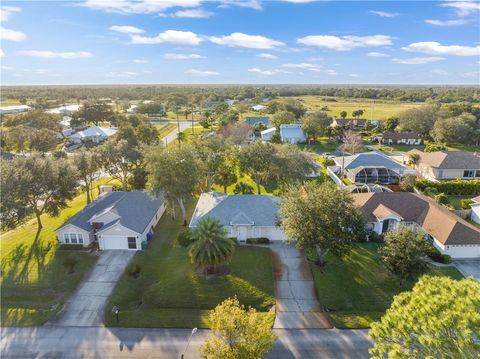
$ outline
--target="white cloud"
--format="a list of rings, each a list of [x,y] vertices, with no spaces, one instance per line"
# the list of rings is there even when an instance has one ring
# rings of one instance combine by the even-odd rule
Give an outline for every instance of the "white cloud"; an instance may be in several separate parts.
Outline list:
[[[8,20],[13,13],[19,12],[22,10],[18,7],[7,6],[4,6],[0,7],[0,21],[8,21]]]
[[[431,73],[439,75],[448,75],[448,72],[444,70],[438,69],[433,69],[432,68]]]
[[[392,59],[392,62],[400,64],[413,65],[418,65],[430,63],[440,61],[445,59],[442,57],[413,57],[415,58],[410,58],[400,59],[396,58]]]
[[[138,1],[126,0],[87,0],[80,6],[83,6],[93,10],[99,10],[109,12],[125,14],[145,14],[160,13],[170,8],[178,7],[187,8],[192,8],[197,7],[201,4],[202,0],[142,0]]]
[[[350,77],[353,77],[356,78],[360,76],[357,74],[352,73],[352,74],[347,75]]]
[[[171,14],[172,17],[181,18],[207,18],[212,16],[215,14],[212,12],[200,9],[188,9],[186,10],[181,10]]]
[[[233,6],[245,8],[250,8],[256,10],[262,10],[263,8],[260,0],[221,0],[220,3],[219,7],[229,7]]]
[[[137,72],[129,71],[113,71],[106,74],[107,77],[114,77],[127,78],[132,77],[138,75],[138,73]]]
[[[256,73],[263,75],[268,75],[266,76],[274,75],[279,73],[279,70],[275,69],[271,70],[262,70],[258,68],[251,68],[246,71]]]
[[[270,59],[277,59],[277,56],[267,53],[259,53],[261,54],[257,54],[256,56],[261,58]]]
[[[241,47],[259,49],[272,49],[281,46],[285,45],[284,43],[279,41],[275,40],[259,35],[250,35],[242,33],[236,32],[229,35],[219,36],[213,36],[209,37],[209,40],[214,43],[219,45],[223,45],[233,47]]]
[[[441,4],[438,6],[451,8],[455,10],[459,16],[467,16],[476,12],[480,11],[480,3],[475,1],[448,1],[446,2]]]
[[[369,12],[374,15],[376,15],[381,17],[392,18],[390,17],[395,17],[401,15],[398,13],[394,13],[382,11],[375,11],[373,10]]]
[[[367,56],[372,57],[389,57],[390,55],[384,53],[378,52],[369,52],[368,51]]]
[[[178,60],[197,59],[203,58],[205,57],[197,54],[187,54],[171,53],[167,53],[163,55],[164,59],[173,60]]]
[[[418,43],[413,43],[405,47],[402,47],[403,50],[411,52],[416,52],[434,55],[445,55],[468,56],[480,56],[480,46],[470,47],[471,46],[451,45],[442,45],[437,42],[416,42]]]
[[[19,42],[24,40],[26,39],[26,35],[22,32],[17,31],[5,28],[0,26],[0,39],[2,40],[6,40]]]
[[[25,69],[22,71],[29,73],[38,74],[40,75],[49,73],[49,70],[45,69]]]
[[[337,74],[335,70],[329,69],[325,69],[322,65],[318,64],[307,63],[303,62],[304,63],[294,63],[282,64],[282,67],[289,68],[301,69],[316,72],[320,72],[325,73],[331,75],[335,75]]]
[[[478,71],[472,71],[474,72],[461,73],[460,76],[466,78],[476,78],[478,80],[480,77],[480,72]]]
[[[154,37],[150,37],[137,35],[131,35],[131,39],[133,44],[155,44],[166,43],[182,45],[197,45],[203,41],[201,37],[193,32],[187,31],[168,30],[161,33]]]
[[[317,0],[283,0],[284,2],[295,3],[297,4],[302,3],[309,3],[319,1]]]
[[[139,28],[132,26],[120,26],[116,25],[110,27],[110,30],[122,33],[133,34],[135,34],[144,33],[145,31]]]
[[[303,44],[303,45],[327,48],[339,51],[349,51],[357,47],[367,47],[386,46],[392,44],[392,37],[385,35],[357,36],[345,36],[341,37],[328,35],[312,35],[297,39],[297,43]]]
[[[138,59],[134,59],[133,62],[136,63],[140,64],[144,64],[149,62],[148,60]]]
[[[16,69],[14,68],[16,67],[8,66],[1,66],[1,69],[4,70],[8,71]]]
[[[438,20],[426,19],[425,22],[431,25],[438,26],[446,27],[453,26],[457,26],[464,25],[469,23],[469,20],[465,19],[447,20]]]
[[[193,69],[189,69],[186,73],[191,75],[196,76],[204,77],[220,75],[220,73],[218,72],[213,71],[209,71]]]
[[[0,57],[4,57],[5,55],[4,51],[2,50],[4,49],[0,49]]]
[[[48,59],[60,58],[61,59],[69,59],[88,58],[93,56],[93,54],[89,52],[84,51],[72,52],[62,52],[46,51],[30,50],[25,51],[19,51],[19,55],[20,54],[32,57],[36,57]]]

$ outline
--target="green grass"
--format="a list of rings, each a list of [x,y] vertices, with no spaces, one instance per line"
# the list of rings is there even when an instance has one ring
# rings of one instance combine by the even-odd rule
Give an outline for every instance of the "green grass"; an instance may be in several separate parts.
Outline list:
[[[336,150],[336,149],[339,145],[337,142],[333,141],[326,137],[323,137],[319,138],[318,142],[310,144],[298,144],[298,147],[306,151],[318,153],[323,153],[332,152]]]
[[[177,127],[176,125],[171,124],[168,124],[164,125],[155,125],[158,127],[159,131],[159,138],[161,139],[165,137]]]
[[[181,226],[181,219],[172,220],[170,214],[165,214],[157,226],[154,239],[149,243],[149,249],[136,254],[132,262],[139,264],[142,268],[139,278],[135,279],[124,274],[114,290],[106,310],[106,324],[110,326],[120,325],[127,327],[208,327],[208,313],[226,298],[236,296],[242,304],[256,308],[265,314],[275,302],[271,253],[269,249],[249,247],[237,247],[230,266],[231,272],[223,278],[207,279],[199,277],[190,261],[187,250],[176,245],[175,240]],[[109,310],[114,305],[121,305],[120,321],[118,324]],[[195,201],[189,201],[188,206],[189,217],[193,210]]]
[[[450,195],[452,196],[448,196],[449,204],[449,206],[455,209],[456,210],[460,210],[462,209],[461,205],[461,201],[464,199],[469,199],[473,197],[471,196],[458,196]]]
[[[13,100],[8,100],[0,102],[0,107],[4,107],[11,106],[20,105],[20,104],[19,100],[15,100],[11,99]]]
[[[356,244],[351,252],[343,260],[329,255],[326,267],[320,268],[312,263],[311,266],[317,293],[320,303],[331,310],[331,317],[336,327],[341,328],[368,328],[371,322],[378,320],[389,307],[394,296],[402,291],[411,289],[414,283],[409,283],[402,289],[397,278],[388,272],[381,264],[378,253],[379,244]],[[460,279],[464,277],[453,267],[432,267],[427,274],[436,275],[447,275],[455,279]]]
[[[396,152],[405,153],[414,149],[418,150],[423,151],[425,147],[424,145],[415,145],[411,146],[407,145],[387,145],[369,144],[369,147],[376,150],[380,150],[386,152]]]
[[[1,235],[1,273],[2,325],[41,325],[58,311],[68,296],[75,288],[83,276],[97,259],[84,252],[71,252],[57,251],[58,244],[54,230],[63,224],[66,220],[74,215],[86,205],[86,196],[83,192],[70,202],[69,207],[61,212],[60,216],[54,218],[47,215],[42,216],[43,229],[36,240],[37,224],[35,219],[30,220],[24,225]],[[67,275],[67,270],[63,265],[64,258],[69,255],[74,256],[78,262],[75,273]],[[107,183],[110,179],[104,179],[97,182],[96,185]]]

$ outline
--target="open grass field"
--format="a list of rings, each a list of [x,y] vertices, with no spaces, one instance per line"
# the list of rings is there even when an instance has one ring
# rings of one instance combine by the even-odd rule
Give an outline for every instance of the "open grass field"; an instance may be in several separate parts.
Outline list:
[[[5,107],[9,106],[20,105],[20,104],[19,100],[11,99],[12,100],[8,100],[0,102],[0,107]]]
[[[70,202],[70,207],[62,211],[59,217],[54,218],[47,215],[42,215],[43,228],[36,240],[37,225],[36,220],[32,219],[17,229],[2,233],[0,242],[1,248],[1,273],[2,325],[40,325],[53,316],[76,286],[97,258],[83,252],[73,252],[57,251],[58,244],[54,230],[79,211],[86,205],[86,195],[82,193]],[[74,274],[68,274],[63,262],[68,255],[76,258],[78,263]],[[104,179],[97,182],[96,185],[105,184],[111,180]],[[93,195],[97,195],[96,190]]]
[[[335,326],[339,328],[368,328],[371,322],[378,320],[389,307],[394,296],[402,291],[411,289],[414,283],[408,283],[405,288],[400,288],[398,279],[387,271],[382,265],[377,251],[380,244],[371,243],[355,245],[351,253],[342,259],[330,256],[325,268],[320,268],[312,263],[311,266],[319,302],[331,310],[330,314]],[[460,279],[464,277],[453,267],[433,267],[428,271],[429,275],[449,276],[455,279]]]
[[[119,304],[121,308],[119,324],[109,310],[106,310],[106,324],[110,326],[141,327],[177,327],[181,328],[208,327],[208,315],[212,309],[226,298],[236,296],[242,304],[253,307],[266,313],[275,302],[273,274],[271,253],[269,249],[249,247],[237,247],[230,266],[230,273],[223,278],[205,279],[197,275],[188,255],[188,250],[177,245],[175,240],[182,227],[180,216],[174,221],[170,214],[166,213],[157,225],[154,238],[149,244],[148,250],[136,254],[131,263],[141,265],[141,275],[136,279],[124,274],[117,285],[110,299],[107,309]],[[192,215],[196,200],[190,200],[187,205],[188,217]],[[273,322],[273,314],[268,314]]]

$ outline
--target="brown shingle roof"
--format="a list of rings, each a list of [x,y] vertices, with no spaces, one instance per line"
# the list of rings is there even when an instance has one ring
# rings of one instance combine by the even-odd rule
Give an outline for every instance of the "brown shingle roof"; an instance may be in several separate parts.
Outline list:
[[[445,245],[480,245],[480,230],[451,212],[445,208],[440,206],[428,197],[412,193],[402,192],[385,192],[381,193],[359,193],[352,194],[356,205],[360,207],[367,221],[378,221],[374,213],[380,205],[382,205],[397,213],[407,221],[415,222],[441,243]]]
[[[444,169],[480,169],[480,156],[470,152],[462,151],[442,151],[432,152],[428,153],[416,150],[413,150],[408,153],[417,153],[420,157],[420,162],[427,165],[435,168]]]
[[[382,136],[383,140],[391,140],[396,141],[404,139],[419,139],[420,137],[416,134],[412,132],[384,132]]]

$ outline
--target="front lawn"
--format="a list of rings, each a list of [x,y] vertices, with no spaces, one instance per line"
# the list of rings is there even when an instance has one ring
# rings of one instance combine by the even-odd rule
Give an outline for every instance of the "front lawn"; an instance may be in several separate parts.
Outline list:
[[[86,195],[82,193],[69,203],[70,207],[62,211],[59,217],[42,216],[43,229],[36,240],[37,222],[33,219],[17,229],[2,233],[1,238],[1,305],[2,325],[10,326],[41,325],[54,315],[75,288],[83,276],[95,262],[96,258],[84,252],[74,252],[57,251],[58,244],[54,230],[63,224],[66,220],[74,215],[86,205]],[[75,268],[75,273],[68,274],[63,262],[67,256],[74,256],[78,263]],[[110,179],[103,179],[95,185],[106,184]]]
[[[298,147],[306,151],[318,153],[323,153],[334,152],[339,145],[337,142],[332,140],[327,137],[320,137],[317,142],[309,144],[298,144]]]
[[[410,289],[414,283],[409,283],[404,289],[400,288],[398,279],[387,271],[381,264],[377,250],[381,244],[368,243],[355,245],[351,253],[342,260],[329,255],[326,267],[320,268],[312,263],[311,267],[320,304],[331,310],[330,314],[335,326],[339,328],[368,328],[371,322],[378,320],[389,307],[394,296],[402,291]],[[435,275],[447,275],[455,279],[460,279],[464,277],[453,267],[433,267],[428,274]]]
[[[110,326],[120,325],[126,327],[176,327],[181,328],[208,327],[208,315],[211,309],[228,297],[237,296],[241,303],[266,313],[275,303],[273,273],[270,249],[249,247],[237,247],[230,268],[232,272],[223,278],[205,279],[198,276],[188,256],[188,251],[175,243],[176,236],[181,228],[181,219],[172,220],[171,215],[166,213],[157,225],[154,238],[149,244],[148,250],[136,254],[131,263],[141,265],[141,274],[136,280],[125,273],[117,285],[106,308],[106,324]],[[110,311],[115,304],[121,307],[119,324]],[[190,217],[196,201],[189,201],[188,212]]]

